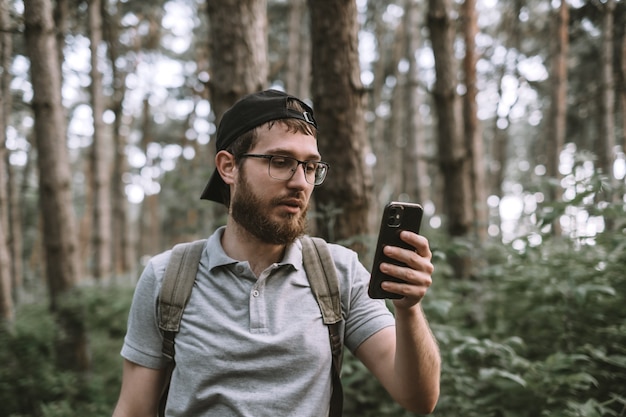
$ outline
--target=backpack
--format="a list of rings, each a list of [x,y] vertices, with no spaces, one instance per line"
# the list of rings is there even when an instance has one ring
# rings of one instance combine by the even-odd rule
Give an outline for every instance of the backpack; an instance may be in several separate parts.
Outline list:
[[[341,330],[342,316],[339,284],[334,263],[324,239],[304,236],[301,239],[303,250],[303,263],[310,286],[320,308],[324,323],[328,327],[332,356],[331,376],[332,380],[332,390],[329,417],[338,417],[342,416],[343,392],[340,376],[343,348],[343,334]],[[165,272],[158,302],[158,314],[159,326],[163,334],[163,342],[162,351],[168,362],[166,369],[166,379],[160,398],[158,416],[163,417],[172,373],[175,366],[175,346],[174,339],[180,324],[185,306],[189,299],[197,273],[202,253],[206,245],[206,239],[175,245]]]

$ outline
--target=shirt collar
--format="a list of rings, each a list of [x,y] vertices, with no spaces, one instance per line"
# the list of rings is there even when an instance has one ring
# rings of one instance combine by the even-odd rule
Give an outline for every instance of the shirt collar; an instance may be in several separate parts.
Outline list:
[[[221,239],[225,230],[226,226],[220,226],[208,239],[206,251],[208,251],[208,264],[209,270],[218,267],[235,264],[239,262],[226,254],[221,244]],[[287,246],[283,259],[276,264],[280,266],[291,265],[295,270],[299,270],[302,266],[302,246],[300,241],[298,238],[295,242]]]

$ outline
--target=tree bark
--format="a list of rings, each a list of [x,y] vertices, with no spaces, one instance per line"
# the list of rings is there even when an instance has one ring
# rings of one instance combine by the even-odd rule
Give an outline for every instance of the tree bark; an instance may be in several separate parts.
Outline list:
[[[12,324],[14,317],[13,282],[11,277],[12,261],[10,254],[10,243],[9,239],[10,229],[10,206],[9,191],[11,179],[9,171],[8,151],[6,147],[6,136],[10,107],[5,101],[11,97],[7,80],[9,71],[11,50],[9,22],[9,5],[7,0],[0,0],[0,67],[2,74],[0,81],[0,324]]]
[[[315,191],[316,209],[320,216],[317,224],[322,236],[333,241],[369,234],[368,213],[372,196],[372,175],[365,163],[367,148],[364,117],[363,88],[361,83],[358,50],[358,25],[356,4],[354,0],[320,1],[308,0],[311,17],[312,60],[313,76],[313,100],[320,131],[318,143],[322,157],[331,164],[330,178]]]
[[[566,130],[566,113],[567,75],[567,58],[569,46],[568,26],[569,20],[569,10],[566,0],[561,0],[560,6],[555,16],[556,18],[553,22],[556,36],[553,37],[551,58],[552,62],[551,73],[551,98],[550,113],[548,121],[548,129],[546,142],[547,146],[547,158],[546,169],[548,177],[560,181],[561,175],[559,171],[560,153],[564,146]],[[550,201],[555,202],[561,200],[563,191],[559,184],[550,188]],[[559,236],[563,233],[558,217],[552,222],[553,234]]]
[[[103,33],[106,40],[108,56],[112,71],[113,89],[111,108],[114,114],[114,119],[112,132],[113,148],[114,155],[113,160],[113,169],[111,179],[112,184],[111,195],[113,217],[111,226],[113,231],[112,242],[112,269],[118,275],[130,272],[132,265],[131,261],[133,257],[131,252],[130,235],[128,229],[128,203],[125,192],[123,177],[128,168],[128,163],[125,149],[127,142],[126,135],[122,134],[123,102],[126,91],[126,79],[127,71],[119,69],[117,64],[120,53],[119,30],[121,14],[118,4],[113,15],[106,12],[107,8],[103,7],[103,16],[106,23],[103,26]]]
[[[390,52],[392,48],[393,37],[388,35],[386,26],[382,18],[384,5],[375,1],[368,10],[369,23],[375,36],[378,54],[378,58],[373,64],[373,79],[371,84],[368,88],[368,110],[373,120],[366,126],[372,150],[376,161],[372,175],[374,199],[371,209],[370,222],[371,227],[376,227],[379,217],[375,214],[392,198],[392,191],[387,179],[392,170],[389,166],[389,148],[391,140],[387,133],[387,119],[382,111],[387,98],[382,96],[388,73],[390,59]]]
[[[61,100],[61,85],[54,27],[52,21],[52,8],[49,0],[25,0],[24,5],[24,12],[26,45],[31,64],[30,71],[33,93],[32,106],[35,117],[34,131],[38,155],[40,202],[43,224],[46,270],[46,275],[49,286],[52,309],[56,306],[59,297],[66,291],[73,287],[78,277],[77,240],[75,218],[72,204],[70,163],[66,146],[66,129]]]
[[[66,305],[76,298],[70,296],[70,291],[74,288],[79,276],[79,265],[77,253],[77,233],[72,203],[70,163],[66,146],[66,129],[61,99],[61,77],[52,14],[52,6],[49,0],[25,0],[24,5],[24,14],[26,45],[30,60],[30,76],[33,89],[32,106],[35,118],[34,130],[39,170],[40,209],[42,222],[46,272],[50,298],[50,308],[54,312],[62,330],[57,341],[57,354],[61,367],[81,371],[88,369],[87,341],[81,311]]]
[[[91,152],[91,161],[93,196],[93,272],[94,278],[99,279],[109,278],[112,270],[112,247],[111,238],[112,226],[110,150],[111,146],[105,133],[105,126],[103,120],[103,115],[105,108],[105,101],[103,94],[102,74],[99,67],[100,60],[97,52],[102,42],[102,9],[101,0],[89,0],[88,8],[90,48],[91,54],[91,84],[90,89],[93,120],[93,140]]]
[[[267,36],[267,4],[265,0],[208,0],[206,4],[209,21],[209,60],[210,64],[209,97],[216,123],[219,123],[224,112],[244,95],[262,90],[267,87],[269,68],[267,60],[268,45]],[[207,159],[207,180],[214,169],[215,146],[212,140],[207,150],[203,153]],[[225,217],[226,211],[222,205],[212,205],[212,228],[218,225],[221,218]]]
[[[451,236],[466,236],[470,228],[470,221],[471,205],[470,201],[471,189],[469,178],[469,157],[462,130],[462,124],[461,101],[456,91],[457,87],[457,67],[454,56],[453,45],[455,32],[453,24],[450,18],[451,5],[449,0],[439,1],[431,0],[428,15],[429,26],[435,59],[435,65],[437,77],[433,93],[438,118],[437,129],[439,149],[440,167],[444,180],[444,212],[447,216],[448,228]]]
[[[488,219],[485,163],[484,148],[482,132],[477,113],[478,112],[477,99],[478,92],[476,74],[477,54],[475,40],[478,30],[476,11],[476,0],[465,0],[462,7],[465,48],[465,56],[463,61],[466,91],[463,102],[463,116],[467,148],[470,154],[471,166],[472,206],[473,210],[472,229],[479,242],[485,242],[487,238]]]
[[[212,105],[217,120],[236,101],[244,95],[264,89],[267,85],[268,72],[267,53],[267,6],[265,0],[207,0],[207,10],[209,18],[211,77],[209,84]]]
[[[306,0],[294,0],[289,2],[288,43],[288,52],[285,84],[287,92],[298,97],[306,97],[310,95],[310,72],[311,68],[310,41],[308,34],[308,25],[305,19],[306,15]]]
[[[611,184],[611,188],[603,190],[604,197],[609,201],[614,201],[615,195],[614,189],[617,184],[613,171],[613,166],[615,159],[616,132],[615,113],[615,82],[613,74],[614,26],[615,0],[607,0],[602,7],[603,11],[602,22],[601,71],[601,78],[602,82],[601,86],[600,111],[600,131],[598,137],[598,166],[608,177]]]
[[[622,141],[621,139],[622,152],[626,153],[626,33],[622,35],[620,68],[621,78],[620,100],[621,104],[622,116]]]
[[[141,256],[146,255],[152,256],[162,251],[161,220],[158,210],[159,194],[146,194],[141,204],[140,233],[138,242],[139,246],[138,252]],[[143,99],[142,118],[142,126],[141,130],[142,134],[141,147],[144,154],[149,155],[148,150],[148,146],[154,139],[153,134],[151,109],[148,95]],[[150,167],[159,163],[147,157],[146,167]]]
[[[10,326],[13,322],[15,316],[14,313],[14,303],[12,294],[11,265],[5,229],[5,225],[0,222],[0,328],[4,325]]]
[[[403,155],[405,162],[405,168],[403,172],[402,188],[407,193],[410,200],[423,204],[430,200],[430,178],[427,159],[425,138],[421,129],[422,123],[419,111],[421,102],[420,93],[419,70],[415,55],[419,47],[420,32],[418,8],[415,0],[407,0],[405,7],[405,35],[407,39],[405,55],[409,62],[409,67],[407,75],[407,85],[405,89],[404,105],[407,110],[408,117],[405,121],[405,128],[407,140],[407,150]]]
[[[20,208],[20,201],[21,195],[15,171],[9,161],[10,152],[6,152],[5,161],[7,180],[7,196],[8,206],[6,210],[8,217],[8,225],[5,231],[8,241],[10,256],[12,287],[14,301],[19,301],[19,292],[23,286],[24,264],[22,256],[23,246],[22,216]],[[0,99],[2,103],[3,122],[4,126],[2,132],[6,135],[6,128],[11,124],[12,106],[12,94],[10,93],[11,73],[9,69],[13,58],[13,42],[12,37],[14,28],[12,27],[7,0],[0,0],[3,6],[0,16],[0,25],[4,30],[0,36],[1,42],[1,54],[0,58],[3,71],[0,79],[2,95]]]
[[[436,79],[433,94],[437,116],[437,129],[440,169],[444,180],[443,191],[444,210],[449,234],[453,237],[466,237],[471,229],[471,221],[473,210],[471,202],[472,191],[470,177],[471,160],[462,130],[463,124],[461,102],[457,92],[457,65],[455,60],[453,47],[455,31],[451,17],[452,5],[450,0],[429,0],[428,22],[435,61]],[[458,278],[468,277],[471,272],[471,262],[469,256],[461,255],[453,262]]]

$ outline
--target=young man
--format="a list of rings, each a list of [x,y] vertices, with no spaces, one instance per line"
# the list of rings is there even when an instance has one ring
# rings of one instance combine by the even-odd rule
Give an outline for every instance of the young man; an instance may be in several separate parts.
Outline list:
[[[324,181],[328,167],[321,159],[317,144],[317,128],[312,109],[299,99],[273,89],[246,96],[225,113],[217,131],[215,170],[201,197],[225,204],[229,208],[227,224],[210,235],[202,256],[194,287],[176,338],[176,363],[167,400],[166,416],[256,416],[277,416],[318,417],[328,415],[331,392],[331,353],[327,330],[303,269],[301,244],[298,238],[305,233],[307,208],[314,187]],[[432,282],[433,266],[428,242],[424,237],[405,231],[400,236],[416,250],[386,247],[386,255],[408,264],[406,268],[383,263],[381,271],[404,281],[400,283],[386,282],[383,288],[404,297],[394,301],[395,318],[387,309],[383,301],[370,299],[367,293],[369,274],[353,252],[339,245],[329,245],[339,277],[344,328],[344,344],[381,382],[395,400],[408,410],[424,414],[432,411],[439,397],[440,359],[437,346],[419,304]],[[156,308],[160,285],[170,255],[169,251],[152,258],[138,282],[129,317],[128,330],[121,353],[125,359],[121,392],[113,417],[155,417],[164,378],[161,335],[158,326]]]

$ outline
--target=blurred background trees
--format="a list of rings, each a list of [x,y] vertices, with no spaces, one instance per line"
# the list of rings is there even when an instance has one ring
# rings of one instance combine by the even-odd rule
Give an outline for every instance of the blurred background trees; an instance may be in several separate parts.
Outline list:
[[[311,232],[358,249],[366,266],[382,206],[391,199],[420,202],[425,209],[423,232],[431,241],[437,260],[436,284],[425,306],[433,318],[445,361],[440,415],[623,415],[625,401],[624,278],[626,236],[624,220],[626,161],[626,4],[624,0],[514,1],[473,0],[243,1],[161,0],[130,2],[115,0],[0,0],[0,312],[3,362],[20,364],[0,370],[0,415],[106,415],[118,388],[117,355],[123,334],[128,295],[146,258],[179,242],[204,237],[225,220],[224,208],[198,199],[213,168],[214,136],[221,114],[241,95],[271,86],[297,95],[313,104],[320,126],[320,151],[331,166],[329,180],[315,191],[310,224]],[[344,370],[351,398],[345,407],[353,415],[402,415],[350,357]],[[15,380],[27,369],[34,374],[32,380]],[[9,400],[16,391],[27,399]]]

